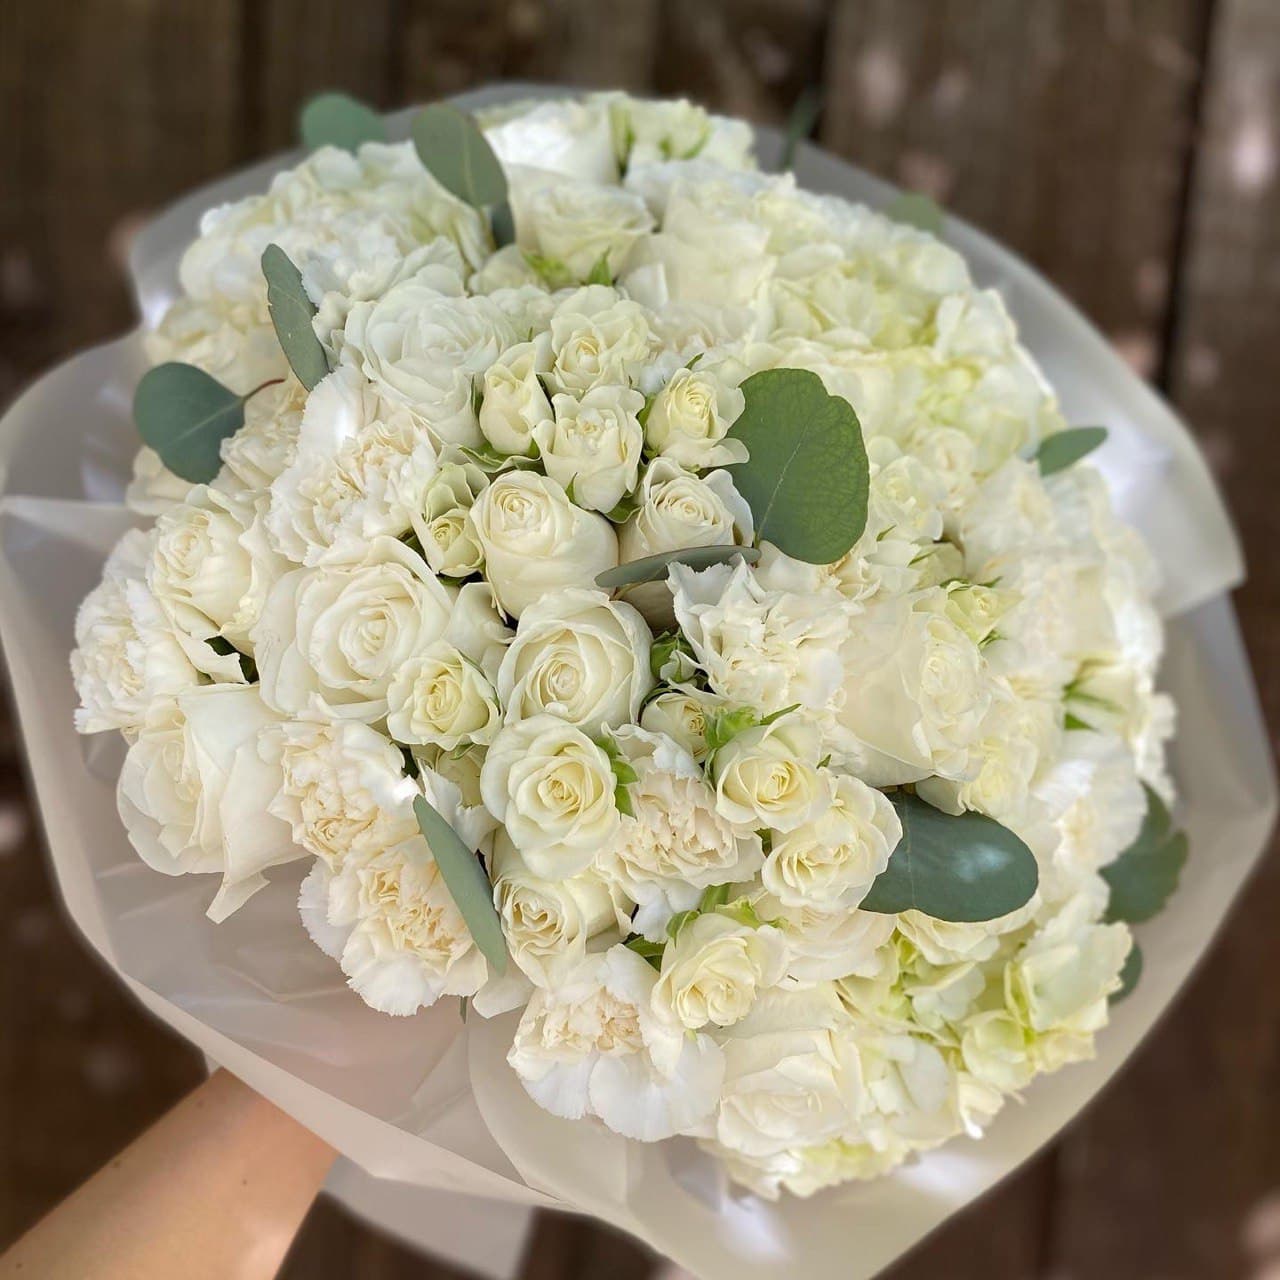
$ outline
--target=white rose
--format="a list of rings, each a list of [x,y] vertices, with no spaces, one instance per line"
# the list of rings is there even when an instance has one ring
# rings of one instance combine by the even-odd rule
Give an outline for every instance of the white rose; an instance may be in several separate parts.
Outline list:
[[[658,694],[643,706],[639,722],[642,728],[655,735],[669,737],[696,761],[701,761],[707,752],[706,733],[706,701],[693,692],[682,689],[673,689]]]
[[[538,987],[553,987],[566,978],[587,955],[588,942],[598,951],[619,940],[628,922],[625,900],[591,869],[555,882],[533,875],[504,831],[497,832],[492,865],[494,897],[511,957],[523,973]]]
[[[451,596],[416,553],[394,538],[380,537],[370,541],[363,559],[295,570],[275,585],[252,635],[264,699],[283,714],[295,716],[313,712],[374,722],[386,715],[389,685],[408,659],[445,633],[452,604]]]
[[[472,463],[444,462],[435,476],[426,486],[419,509],[413,513],[413,526],[425,559],[435,573],[451,577],[464,577],[476,572],[483,562],[483,554],[469,517],[476,498],[487,486],[488,480],[478,466]]]
[[[318,860],[302,886],[298,909],[312,938],[326,953],[337,958],[353,989],[374,1009],[391,1015],[408,1016],[446,996],[473,996],[488,979],[489,969],[440,872],[426,840],[419,835],[393,846],[343,861],[337,870]],[[466,841],[474,843],[477,832],[469,826],[456,789],[439,777],[426,774],[422,782],[429,799]]]
[[[358,721],[290,719],[264,730],[259,746],[261,755],[276,769],[280,784],[266,810],[289,825],[294,841],[336,870],[347,856],[360,857],[407,841],[417,832],[417,821],[403,803],[404,763],[400,751],[384,735]]]
[[[618,187],[551,176],[522,166],[516,170],[510,192],[519,246],[571,280],[584,280],[601,261],[612,277],[621,273],[635,243],[653,228],[653,219],[641,198]]]
[[[408,406],[423,419],[431,432],[442,442],[473,446],[481,443],[473,399],[473,382],[517,339],[513,328],[501,309],[488,297],[453,297],[415,278],[396,285],[377,301],[356,304],[346,322],[345,341],[358,353],[363,371],[383,394]]]
[[[710,1036],[689,1034],[653,1014],[650,998],[658,977],[646,961],[625,947],[616,946],[606,952],[587,956],[556,990],[536,990],[520,1020],[508,1060],[532,1098],[551,1114],[574,1120],[593,1114],[621,1135],[645,1142],[657,1141],[691,1129],[705,1121],[715,1108],[723,1075],[723,1058]]]
[[[547,475],[572,491],[577,505],[603,512],[611,511],[636,484],[644,436],[637,417],[645,401],[638,391],[625,387],[598,385],[580,397],[558,394],[553,397],[554,419],[541,422],[533,433]]]
[[[876,877],[888,866],[889,857],[903,834],[900,821],[888,797],[851,776],[841,774],[831,779],[831,806],[815,820],[797,828],[775,841],[762,870],[763,885],[786,906],[852,910],[865,897]]]
[[[816,729],[792,715],[738,734],[714,754],[712,767],[719,813],[735,825],[789,832],[820,816],[830,803],[830,788],[823,771],[818,768],[819,737]]]
[[[617,539],[611,525],[601,516],[576,506],[553,479],[531,472],[513,472],[497,477],[471,508],[472,521],[485,556],[485,574],[503,611],[517,619],[525,608],[555,589],[592,583],[598,574],[617,565]]]
[[[409,659],[397,672],[389,686],[387,728],[393,739],[406,745],[435,744],[450,751],[466,743],[486,744],[492,740],[501,724],[501,709],[493,687],[484,672],[451,643],[440,639]]]
[[[552,360],[549,335],[541,333],[528,342],[511,347],[484,372],[483,395],[478,417],[480,430],[491,445],[503,455],[531,456],[535,451],[534,432],[544,423],[552,419],[554,411],[538,376],[549,371]]]
[[[601,285],[591,285],[578,290],[558,305],[551,318],[550,329],[554,360],[547,378],[555,392],[581,394],[601,384],[626,385],[649,359],[653,339],[647,314],[639,304],[621,297],[615,289]]]
[[[972,768],[971,748],[977,739],[990,702],[990,690],[981,653],[972,640],[944,614],[914,607],[911,598],[896,598],[868,609],[844,650],[846,662],[843,704],[837,718],[851,737],[850,762],[857,773],[872,785],[885,786],[917,781],[931,774],[964,779]]]
[[[696,367],[678,369],[654,400],[645,424],[646,441],[653,451],[691,469],[700,470],[746,462],[747,448],[741,441],[726,438],[728,431],[743,411],[745,400],[740,389],[727,383],[713,371]]]
[[[701,107],[685,99],[673,100],[640,99],[620,94],[609,96],[616,149],[630,168],[667,161],[703,156],[727,167],[750,168],[754,166],[752,152],[754,133],[746,122],[709,114]]]
[[[569,588],[551,592],[523,612],[515,636],[504,657],[497,679],[497,690],[509,721],[549,712],[591,734],[634,721],[654,681],[649,666],[651,636],[642,618],[629,604],[612,601],[605,592],[591,589]]]
[[[308,397],[291,462],[271,484],[267,526],[277,550],[297,563],[314,564],[331,555],[341,557],[358,556],[372,537],[405,534],[420,506],[424,490],[437,472],[436,450],[411,411],[379,394],[358,369],[345,363],[320,381]]]
[[[714,1138],[721,1146],[753,1158],[768,1157],[798,1146],[812,1145],[840,1137],[854,1128],[864,1101],[858,1052],[848,1036],[841,1033],[834,995],[829,988],[819,988],[802,1000],[794,995],[764,997],[751,1017],[736,1026],[722,1042],[726,1069],[719,1110],[714,1125]]]
[[[488,108],[477,113],[488,141],[506,168],[521,164],[595,183],[616,183],[618,175],[606,102],[598,100],[573,100],[518,104],[513,115],[501,107]]]
[[[635,497],[640,507],[620,530],[621,559],[628,561],[684,547],[749,543],[753,535],[751,512],[726,471],[715,471],[701,478],[675,461],[661,457],[648,464]]]
[[[615,747],[638,776],[626,787],[632,813],[622,817],[613,841],[601,847],[595,867],[640,906],[632,926],[651,940],[662,939],[672,914],[693,908],[707,886],[749,881],[759,869],[763,856],[760,838],[754,830],[735,827],[717,811],[715,795],[692,756],[671,738],[628,725],[614,734]]]
[[[608,754],[581,731],[550,715],[541,715],[503,727],[489,749],[480,778],[485,805],[506,830],[532,872],[547,879],[563,879],[588,867],[598,851],[613,839],[620,817],[615,800],[615,778]]]
[[[168,616],[179,629],[196,637],[223,636],[238,648],[247,649],[249,632],[261,612],[269,589],[289,566],[269,548],[261,521],[250,504],[201,485],[190,492],[186,500],[165,512],[157,522],[151,560],[147,572],[148,586]]]
[[[707,912],[686,923],[664,951],[659,979],[652,996],[655,1009],[665,1018],[673,1018],[687,1029],[697,1031],[709,1023],[724,1028],[739,1022],[750,1012],[759,992],[779,984],[787,969],[787,948],[783,935],[770,925],[753,926],[737,921],[729,913]]]
[[[247,686],[209,685],[156,701],[128,751],[118,783],[118,808],[132,845],[149,867],[172,876],[197,871],[222,874],[222,885],[209,909],[210,918],[220,922],[266,884],[263,870],[305,855],[293,842],[288,825],[269,814],[268,805],[279,784],[279,773],[258,753],[259,736],[277,721],[255,690]]]

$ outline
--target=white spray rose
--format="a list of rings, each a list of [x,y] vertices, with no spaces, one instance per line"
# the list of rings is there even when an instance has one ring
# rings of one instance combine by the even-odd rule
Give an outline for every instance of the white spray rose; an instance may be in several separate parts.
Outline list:
[[[586,956],[589,942],[594,950],[603,950],[619,940],[628,923],[625,899],[594,871],[589,869],[556,882],[533,875],[508,837],[500,830],[496,836],[492,867],[494,897],[511,957],[523,973],[538,987],[554,987],[569,976]]]
[[[627,387],[597,385],[579,398],[561,393],[553,396],[554,419],[541,422],[533,434],[548,475],[573,493],[576,504],[602,512],[611,511],[636,484],[644,436],[637,417],[645,402],[641,393]]]
[[[387,728],[393,739],[407,745],[435,744],[449,751],[467,743],[484,745],[492,741],[501,725],[502,711],[493,686],[481,668],[447,640],[438,640],[400,666],[389,686]]]
[[[742,412],[745,404],[743,393],[712,371],[696,367],[678,369],[655,398],[645,424],[646,441],[653,452],[691,469],[700,470],[746,462],[747,448],[741,441],[726,438],[730,428]]]
[[[549,335],[541,332],[530,341],[511,347],[484,372],[483,395],[478,417],[479,427],[487,441],[499,452],[506,455],[529,456],[535,452],[535,430],[553,418],[552,407],[538,375],[549,372],[552,359]]]
[[[156,701],[129,750],[118,783],[118,808],[133,847],[150,867],[169,875],[199,872],[222,874],[222,884],[208,911],[212,920],[223,920],[266,884],[263,870],[305,855],[294,843],[287,825],[266,812],[279,783],[279,773],[258,751],[259,735],[277,721],[254,689],[245,686],[209,685]]]
[[[453,599],[418,554],[394,538],[372,538],[361,560],[330,563],[289,573],[274,586],[252,636],[264,700],[285,715],[303,715],[313,712],[374,722],[386,715],[388,687],[406,660],[445,633]]]
[[[753,534],[752,514],[726,471],[715,471],[701,478],[673,460],[659,457],[647,467],[635,497],[640,507],[620,531],[621,558],[624,562],[684,547],[749,543]]]
[[[803,982],[817,982],[855,977],[873,977],[880,972],[879,950],[894,936],[895,917],[866,911],[841,909],[827,910],[813,906],[790,907],[767,895],[753,902],[758,914],[770,920],[784,935],[789,950],[788,976]]]
[[[483,554],[469,514],[477,496],[485,490],[488,480],[476,464],[451,462],[442,463],[438,472],[425,488],[420,508],[413,513],[413,527],[427,563],[436,574],[451,577],[465,577],[477,571],[483,562]]]
[[[532,872],[547,879],[562,879],[585,869],[615,835],[620,817],[615,800],[615,778],[608,754],[580,730],[545,713],[504,727],[490,746],[480,777],[485,806],[504,827]]]
[[[819,737],[816,729],[792,714],[770,724],[744,730],[715,752],[710,770],[714,778],[718,812],[734,825],[789,832],[819,817],[831,803],[831,789],[823,770],[818,769]]]
[[[581,588],[568,588],[550,593],[524,611],[498,674],[497,688],[509,721],[549,712],[593,735],[605,728],[634,722],[654,681],[649,668],[650,634],[641,616],[628,604],[612,601],[604,591]]]
[[[664,1018],[673,1018],[687,1029],[696,1031],[710,1023],[722,1028],[736,1024],[749,1014],[759,992],[778,985],[787,970],[787,947],[782,933],[768,925],[755,926],[741,922],[727,912],[707,912],[686,923],[664,951],[659,979],[653,994],[654,1006]]]
[[[592,582],[598,574],[617,565],[617,539],[611,525],[601,516],[574,505],[556,481],[533,472],[512,472],[497,477],[477,500],[471,510],[472,522],[485,557],[485,574],[503,611],[518,619],[524,609],[555,589]]]
[[[887,867],[889,859],[903,832],[895,809],[885,795],[851,776],[841,775],[831,778],[831,805],[815,820],[797,828],[775,841],[762,870],[763,885],[787,907],[810,907],[829,910],[854,908],[865,897],[876,877]]]
[[[672,689],[660,693],[645,704],[641,712],[639,722],[642,728],[655,735],[669,737],[696,761],[701,761],[706,753],[706,701],[693,692],[682,689]]]
[[[558,305],[549,321],[554,360],[547,378],[555,392],[581,394],[598,385],[626,385],[651,356],[652,334],[647,314],[639,304],[621,297],[615,289],[601,285],[590,285],[575,292]]]
[[[657,1141],[691,1129],[713,1113],[724,1073],[721,1052],[707,1035],[688,1035],[678,1024],[666,1022],[653,1013],[650,1000],[658,976],[642,957],[618,945],[603,954],[588,955],[556,990],[536,990],[523,1014],[507,1059],[534,1100],[554,1115],[575,1120],[594,1114],[617,1133],[642,1141]]]

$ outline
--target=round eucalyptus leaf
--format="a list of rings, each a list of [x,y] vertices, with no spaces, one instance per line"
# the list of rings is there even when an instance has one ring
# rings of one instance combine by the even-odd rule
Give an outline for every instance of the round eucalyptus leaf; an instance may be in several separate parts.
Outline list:
[[[1143,954],[1139,945],[1135,939],[1120,973],[1121,986],[1109,998],[1111,1004],[1117,1003],[1127,997],[1136,986],[1142,975],[1144,963]]]
[[[954,922],[982,922],[1003,916],[1026,904],[1038,886],[1038,868],[1034,855],[1016,834],[991,819],[971,811],[953,816],[933,807],[916,795],[903,792],[889,794],[902,824],[903,834],[884,871],[874,882],[860,909],[893,915],[912,908],[936,919]]]
[[[664,580],[672,563],[681,563],[697,571],[739,558],[749,564],[759,560],[760,554],[757,548],[732,545],[713,545],[677,549],[628,562],[602,572],[595,579],[595,584],[603,590],[611,590],[640,583]]]
[[[280,345],[293,371],[308,392],[329,372],[328,360],[323,346],[314,331],[312,321],[317,309],[305,291],[299,269],[277,244],[269,244],[262,254],[261,265],[266,282],[269,313]]]
[[[1188,852],[1188,842],[1184,833],[1173,828],[1169,811],[1157,793],[1144,783],[1147,808],[1142,826],[1134,842],[1100,872],[1110,888],[1107,919],[1140,924],[1159,913],[1177,887]]]
[[[741,383],[746,405],[728,434],[747,445],[749,461],[729,467],[736,487],[751,509],[758,541],[770,541],[788,556],[813,564],[828,564],[840,559],[854,545],[866,525],[869,481],[869,469],[860,425],[851,404],[828,393],[816,373],[789,368],[760,371]]]
[[[192,365],[170,361],[150,369],[139,382],[133,401],[134,419],[144,442],[154,449],[168,469],[193,484],[209,483],[216,477],[221,466],[220,444],[244,424],[244,399],[204,371]]]
[[[472,117],[450,104],[432,104],[418,114],[411,124],[411,136],[422,163],[443,186],[459,198],[477,208],[501,204],[507,200],[507,184],[500,162]]]
[[[493,903],[493,889],[476,853],[467,847],[450,824],[422,795],[413,800],[413,810],[420,829],[434,857],[446,887],[464,920],[477,947],[499,975],[506,971],[507,951],[499,917]]]
[[[386,125],[380,114],[364,103],[342,92],[326,92],[311,98],[303,107],[299,115],[299,131],[302,142],[310,150],[331,145],[354,153],[361,144],[368,142],[385,142],[387,138]]]
[[[1080,427],[1067,429],[1048,436],[1040,445],[1035,456],[1042,476],[1046,476],[1071,466],[1101,446],[1107,438],[1107,429],[1103,427]]]

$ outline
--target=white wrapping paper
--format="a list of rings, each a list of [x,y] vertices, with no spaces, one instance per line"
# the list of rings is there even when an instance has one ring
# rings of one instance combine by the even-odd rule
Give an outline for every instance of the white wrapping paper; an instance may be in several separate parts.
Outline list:
[[[1097,457],[1123,513],[1145,536],[1163,567],[1170,647],[1162,679],[1181,709],[1173,762],[1192,850],[1180,890],[1163,916],[1137,930],[1147,965],[1142,981],[1098,1038],[1098,1058],[1034,1082],[1023,1107],[1006,1107],[982,1142],[960,1139],[877,1182],[770,1205],[726,1185],[715,1166],[686,1141],[644,1147],[586,1124],[560,1121],[531,1103],[505,1062],[513,1018],[462,1023],[453,1000],[406,1020],[379,1016],[348,991],[336,966],[307,941],[294,907],[301,864],[277,869],[272,885],[229,921],[215,927],[204,916],[210,885],[204,877],[165,878],[136,859],[115,813],[114,787],[123,747],[114,734],[81,740],[71,728],[75,699],[67,663],[76,605],[97,579],[107,551],[132,520],[120,504],[137,440],[129,417],[133,388],[144,366],[139,332],[71,359],[29,390],[0,422],[0,628],[54,868],[67,908],[90,943],[154,1014],[344,1153],[330,1190],[368,1219],[492,1277],[513,1276],[535,1204],[591,1213],[635,1234],[707,1280],[799,1274],[810,1280],[854,1280],[874,1273],[1025,1160],[1103,1086],[1166,1007],[1216,932],[1264,844],[1276,811],[1275,779],[1255,695],[1227,594],[1244,575],[1237,541],[1206,467],[1185,429],[1068,304],[1025,265],[975,231],[949,219],[945,238],[968,256],[979,282],[999,286],[1074,424],[1105,423],[1112,435]],[[151,225],[137,241],[132,265],[141,309],[153,321],[171,297],[177,261],[204,207],[265,186],[286,155],[190,196]],[[803,148],[796,171],[802,184],[883,206],[894,189],[812,148]],[[548,90],[508,86],[464,98],[464,106]],[[766,164],[779,140],[766,132],[760,146]]]

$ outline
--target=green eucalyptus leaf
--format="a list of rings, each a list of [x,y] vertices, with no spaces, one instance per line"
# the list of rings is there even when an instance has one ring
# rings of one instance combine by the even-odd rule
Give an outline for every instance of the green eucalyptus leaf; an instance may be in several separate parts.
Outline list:
[[[362,143],[387,141],[386,124],[379,114],[363,102],[341,92],[326,92],[311,98],[303,107],[299,116],[299,131],[303,144],[311,150],[331,145],[354,153]]]
[[[945,220],[944,212],[936,202],[922,193],[908,191],[900,194],[884,209],[885,215],[897,222],[909,225],[935,236],[942,236]]]
[[[134,419],[144,442],[157,452],[166,467],[192,484],[210,483],[221,468],[220,445],[244,424],[244,399],[198,367],[178,362],[167,362],[150,369],[139,382],[133,401]]]
[[[412,122],[411,134],[414,145],[423,164],[444,187],[456,196],[476,208],[499,205],[507,200],[507,183],[500,162],[472,117],[450,104],[432,104],[419,113]]]
[[[788,116],[778,168],[780,172],[791,171],[794,167],[795,156],[799,143],[813,134],[823,107],[823,96],[821,90],[811,86],[799,95]]]
[[[413,800],[413,810],[420,829],[430,848],[445,884],[471,934],[473,941],[499,975],[504,974],[507,964],[507,952],[499,917],[494,905],[492,887],[477,854],[468,848],[453,828],[422,795]]]
[[[791,557],[813,564],[827,564],[842,558],[866,528],[869,470],[861,429],[853,408],[845,399],[828,394],[818,375],[806,370],[784,368],[760,371],[741,383],[746,405],[728,434],[747,445],[749,461],[728,468],[738,490],[752,511],[758,541],[768,540]]]
[[[747,563],[755,563],[760,557],[759,549],[730,545],[714,545],[678,549],[631,561],[601,572],[595,579],[596,585],[603,590],[611,590],[640,583],[665,580],[670,564],[679,563],[699,571],[740,557]]]
[[[1033,854],[1016,834],[989,818],[971,811],[951,816],[912,794],[898,791],[889,795],[902,823],[903,835],[890,857],[889,864],[860,905],[863,910],[892,915],[912,908],[936,919],[955,922],[979,922],[1001,917],[1023,906],[1034,894],[1038,884],[1038,867]]]
[[[1035,455],[1042,476],[1046,476],[1071,466],[1101,446],[1106,440],[1108,433],[1106,427],[1080,427],[1066,429],[1051,435],[1042,441]]]
[[[276,244],[269,244],[262,254],[261,265],[267,284],[267,297],[270,317],[281,347],[293,371],[308,392],[329,372],[328,360],[324,349],[311,324],[317,309],[308,296],[303,285],[300,271],[284,251]]]
[[[497,249],[516,243],[516,234],[513,211],[509,201],[505,199],[495,204],[491,212],[491,232]]]
[[[1101,872],[1111,890],[1107,915],[1108,920],[1140,923],[1158,914],[1177,887],[1188,850],[1186,834],[1174,829],[1169,811],[1157,793],[1144,784],[1148,809],[1136,840]]]
[[[1120,973],[1121,987],[1109,997],[1110,1003],[1114,1004],[1126,998],[1136,986],[1142,975],[1144,962],[1140,946],[1135,939]]]

